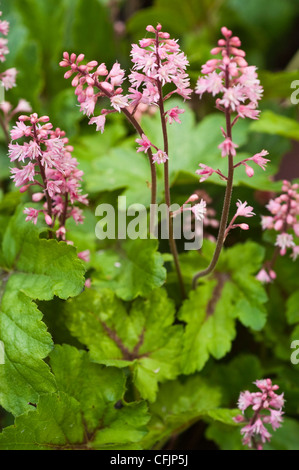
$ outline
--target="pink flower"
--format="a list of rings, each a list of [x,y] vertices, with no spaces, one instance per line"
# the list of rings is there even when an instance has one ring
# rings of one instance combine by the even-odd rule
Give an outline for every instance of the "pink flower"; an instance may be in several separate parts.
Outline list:
[[[89,122],[89,125],[96,124],[96,131],[101,131],[102,134],[104,132],[104,128],[106,120],[106,119],[105,115],[99,115],[99,116],[91,118]]]
[[[228,88],[224,88],[223,98],[218,103],[222,105],[226,108],[230,108],[234,112],[240,104],[240,102],[244,101],[244,97],[242,88],[240,84],[236,85],[236,86]]]
[[[224,157],[230,155],[235,156],[236,154],[236,150],[235,150],[238,146],[237,144],[233,143],[231,139],[227,137],[218,147],[220,150],[221,148],[221,156]]]
[[[9,55],[9,50],[7,46],[8,42],[8,40],[3,38],[0,38],[0,61],[3,62],[7,59],[5,57],[8,53]]]
[[[78,253],[78,257],[82,260],[88,263],[89,261],[90,263],[90,251],[88,250],[86,250]]]
[[[31,129],[24,124],[24,122],[17,122],[16,124],[11,131],[11,139],[13,140],[17,140],[22,137],[30,135],[29,132],[30,131],[31,133]]]
[[[25,220],[27,221],[31,221],[36,225],[39,213],[39,211],[33,208],[25,208],[24,210],[24,214],[28,215],[27,216]]]
[[[9,31],[9,22],[8,22],[5,20],[0,20],[0,33],[4,35],[5,36],[7,36]],[[2,11],[1,14],[2,16]]]
[[[201,199],[200,203],[197,204],[192,207],[191,210],[195,216],[196,219],[200,221],[203,221],[206,213],[207,212],[206,205],[206,201],[202,199]]]
[[[273,229],[274,226],[273,221],[274,220],[273,217],[269,216],[262,216],[261,219],[262,228],[263,230],[268,229]]]
[[[109,79],[111,84],[114,88],[116,86],[118,87],[123,83],[125,74],[125,71],[120,68],[120,64],[116,62],[113,66],[107,78]]]
[[[153,163],[161,164],[166,162],[168,160],[168,156],[164,151],[160,150],[158,150],[156,154],[155,152],[153,155]]]
[[[111,104],[118,112],[121,112],[121,109],[128,106],[129,105],[127,97],[122,95],[123,94],[119,94],[115,95],[110,98]]]
[[[178,123],[182,123],[181,122],[179,118],[179,114],[181,114],[185,112],[185,110],[183,109],[179,109],[179,107],[177,106],[173,108],[166,112],[166,116],[170,125],[171,123],[172,125],[173,121],[174,121]]]
[[[280,253],[282,256],[286,253],[286,249],[289,248],[291,248],[295,246],[295,244],[293,240],[293,236],[290,234],[286,233],[282,233],[278,235],[277,236],[275,246],[277,246],[281,248]]]
[[[239,199],[238,202],[236,204],[238,208],[236,214],[236,216],[252,217],[256,214],[252,212],[253,208],[254,207],[248,206],[246,200],[243,204]]]
[[[266,150],[262,150],[260,153],[256,154],[252,157],[248,159],[248,160],[252,161],[262,168],[265,171],[267,163],[271,160],[263,158],[265,156],[269,154]]]
[[[18,72],[17,71],[15,68],[11,68],[9,69],[8,69],[4,72],[0,74],[0,78],[6,91],[16,86],[16,76]]]
[[[12,176],[11,177],[15,183],[16,187],[22,186],[30,181],[34,181],[35,171],[35,164],[31,163],[29,163],[29,164],[21,169],[16,168],[12,168],[11,170]]]
[[[149,139],[144,135],[146,134],[142,134],[142,137],[139,139],[134,140],[141,146],[137,148],[137,152],[141,152],[144,151],[145,153],[147,152],[150,147],[151,149],[151,143]]]
[[[271,279],[269,275],[265,269],[261,269],[257,275],[256,278],[258,280],[262,283],[270,283],[271,281]]]
[[[247,117],[247,118],[254,119],[254,120],[258,119],[260,112],[260,110],[256,110],[255,108],[255,104],[254,103],[250,103],[246,105],[240,104],[238,107],[238,113],[239,117],[243,118],[243,119]]]

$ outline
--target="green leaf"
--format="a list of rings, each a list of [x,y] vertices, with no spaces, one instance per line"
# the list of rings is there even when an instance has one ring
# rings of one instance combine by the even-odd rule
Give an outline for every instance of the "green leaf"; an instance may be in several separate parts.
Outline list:
[[[245,450],[242,444],[242,440],[240,432],[240,428],[238,428],[232,425],[230,426],[226,424],[218,422],[214,422],[207,428],[206,435],[207,439],[214,441],[218,445],[221,450]]]
[[[122,245],[122,249],[119,253],[113,250],[108,250],[98,253],[94,264],[99,270],[95,276],[95,284],[101,287],[107,287],[115,291],[116,295],[124,300],[131,300],[139,296],[148,296],[152,290],[163,285],[166,279],[166,271],[163,265],[163,258],[161,254],[157,252],[158,244],[157,240],[149,240],[138,239],[136,240],[128,240]]]
[[[66,345],[61,347],[56,347],[51,356],[51,366],[55,375],[58,391],[54,394],[45,394],[41,396],[36,409],[17,418],[14,426],[6,428],[0,436],[0,449],[47,450],[85,450],[94,449],[98,450],[111,449],[140,448],[138,443],[146,433],[145,426],[149,419],[146,403],[125,403],[123,397],[125,390],[125,377],[121,370],[108,368],[90,362],[88,353]]]
[[[260,268],[264,254],[263,249],[256,244],[248,241],[245,245],[238,245],[223,251],[216,270],[212,276],[197,287],[196,291],[191,291],[189,298],[184,302],[179,314],[179,319],[186,322],[182,357],[184,373],[188,374],[202,369],[211,355],[216,359],[224,357],[226,353],[230,351],[231,344],[236,334],[235,318],[237,318],[247,327],[257,330],[263,329],[266,319],[266,312],[263,304],[268,300],[263,285],[252,275]],[[190,258],[195,261],[193,253]]]
[[[5,450],[42,450],[75,449],[77,442],[81,443],[84,439],[84,429],[80,412],[80,407],[77,401],[63,393],[58,394],[49,394],[41,396],[39,401],[37,410],[28,413],[16,418],[15,425],[6,428],[0,436],[0,449]]]
[[[41,360],[49,354],[53,346],[51,338],[42,320],[42,315],[33,300],[50,300],[56,295],[63,299],[80,294],[84,284],[84,269],[73,247],[51,240],[40,239],[38,229],[30,223],[26,222],[21,209],[10,221],[4,236],[2,247],[3,251],[0,270],[0,340],[4,343],[5,351],[5,364],[0,366],[0,402],[4,408],[16,415],[20,414],[29,408],[28,402],[36,402],[39,394],[55,390],[54,381],[47,365]]]
[[[222,399],[222,404],[228,407],[232,407],[236,406],[239,396],[241,391],[248,389],[248,385],[263,377],[263,371],[259,360],[256,356],[247,354],[242,354],[235,357],[227,364],[218,364],[217,367],[212,367],[211,371],[206,371],[212,384],[216,384],[221,387]]]
[[[269,110],[262,112],[260,119],[252,123],[250,127],[251,130],[254,131],[266,133],[274,135],[279,135],[290,139],[299,140],[299,125],[297,121],[288,117],[281,115],[279,115]]]
[[[179,313],[179,319],[187,323],[184,336],[182,358],[184,374],[189,374],[202,369],[211,355],[216,359],[220,359],[230,350],[232,340],[236,337],[235,324],[232,310],[233,300],[236,293],[233,284],[224,280],[225,284],[221,289],[220,294],[215,303],[211,299],[220,288],[217,285],[217,281],[213,280],[206,284],[199,287],[190,293],[190,297],[184,303]]]
[[[292,325],[299,322],[299,291],[298,291],[296,292],[295,292],[288,298],[287,303],[287,308],[286,312],[287,318],[288,323]]]
[[[217,409],[208,411],[207,415],[215,421],[217,421],[224,424],[230,425],[239,426],[238,424],[234,422],[233,418],[240,414],[240,410],[238,409],[230,410],[232,409],[227,409],[221,408],[223,409]]]
[[[297,437],[299,430],[299,423],[294,419],[289,418],[285,418],[283,422],[281,427],[272,433],[271,443],[265,445],[265,450],[293,450],[291,451],[299,450],[299,445]]]
[[[74,301],[69,301],[66,306],[66,322],[71,332],[80,342],[88,347],[92,359],[96,362],[110,366],[122,367],[130,367],[135,385],[143,398],[153,401],[156,395],[159,382],[175,378],[180,372],[180,356],[183,327],[173,324],[175,312],[173,302],[168,299],[165,291],[161,289],[153,291],[147,300],[138,299],[133,304],[131,310],[127,313],[124,305],[110,290],[97,291],[90,289]]]
[[[207,416],[219,406],[220,402],[220,394],[218,388],[210,385],[207,381],[197,375],[188,378],[183,381],[176,380],[162,384],[158,393],[156,402],[150,406],[150,412],[152,417],[149,423],[149,433],[143,441],[144,448],[151,449],[155,444],[164,442],[172,435],[176,435],[182,432],[187,428],[200,419]]]

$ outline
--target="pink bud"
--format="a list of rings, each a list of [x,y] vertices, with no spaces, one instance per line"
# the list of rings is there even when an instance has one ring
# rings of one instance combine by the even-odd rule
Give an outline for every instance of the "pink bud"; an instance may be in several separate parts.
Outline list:
[[[150,32],[155,33],[155,29],[152,25],[148,25],[146,28],[146,31]]]
[[[98,66],[98,62],[94,60],[95,61],[91,61],[87,63],[87,67],[92,68],[96,67]]]
[[[65,51],[63,54],[63,58],[67,60],[69,60],[69,53]]]
[[[239,227],[243,230],[249,230],[249,225],[244,223],[240,224]]]
[[[19,189],[20,193],[23,193],[27,191],[30,185],[26,185],[24,186]]]
[[[245,167],[246,173],[248,177],[251,177],[255,174],[254,173],[253,167],[252,169],[249,165],[245,164],[244,163]]]
[[[200,197],[196,194],[192,194],[188,199],[186,202],[186,203],[190,202],[194,202],[198,200],[199,198]]]
[[[225,26],[221,28],[221,32],[226,39],[230,38],[232,35],[232,31],[231,31],[226,27]]]
[[[40,192],[38,193],[36,193],[32,195],[32,201],[34,202],[38,202],[43,199],[44,195],[44,193]]]
[[[73,70],[68,70],[64,75],[65,80],[66,79],[69,79],[73,74],[74,73]]]
[[[274,229],[277,231],[280,231],[282,229],[283,225],[283,221],[284,220],[280,219],[276,221],[274,225]]]
[[[45,220],[47,224],[47,225],[51,226],[52,224],[52,218],[47,214],[45,214]]]
[[[222,47],[217,47],[213,48],[210,52],[212,55],[216,55],[220,53],[222,49],[220,48]]]
[[[30,119],[31,118],[25,115],[20,115],[18,119],[23,122],[24,121],[29,121]]]
[[[77,57],[77,62],[78,64],[84,60],[85,56],[84,54],[79,54],[78,59]]]

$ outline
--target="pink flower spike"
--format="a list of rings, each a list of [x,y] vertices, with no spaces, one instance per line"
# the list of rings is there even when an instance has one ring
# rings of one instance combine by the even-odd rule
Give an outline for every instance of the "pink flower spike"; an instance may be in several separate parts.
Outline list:
[[[269,423],[274,431],[281,426],[283,419],[282,407],[284,406],[284,400],[283,395],[278,395],[275,393],[279,387],[276,385],[272,385],[272,381],[269,379],[255,381],[255,385],[262,391],[260,392],[250,393],[249,391],[241,392],[238,405],[242,412],[251,406],[252,406],[252,411],[248,418],[244,414],[244,418],[240,415],[233,420],[236,422],[245,422],[245,426],[241,429],[241,433],[243,436],[243,445],[247,445],[250,449],[254,446],[257,450],[262,450],[263,444],[271,439],[271,435],[265,425]]]
[[[227,137],[218,147],[220,150],[221,148],[221,156],[224,157],[229,156],[227,155],[235,156],[236,154],[236,150],[234,149],[238,148],[238,145],[234,143],[233,143],[231,139]]]
[[[99,115],[99,116],[91,118],[89,122],[89,125],[96,124],[96,131],[101,131],[102,134],[104,131],[104,130],[106,119],[105,115]]]
[[[137,154],[138,152],[142,152],[146,153],[151,146],[152,145],[150,141],[146,136],[145,134],[142,134],[142,137],[138,139],[135,140],[138,145],[139,143],[140,147],[137,148]]]

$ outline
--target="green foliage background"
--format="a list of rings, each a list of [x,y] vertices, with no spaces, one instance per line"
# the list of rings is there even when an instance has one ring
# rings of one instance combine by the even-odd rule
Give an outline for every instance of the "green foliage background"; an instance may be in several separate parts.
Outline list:
[[[79,227],[69,224],[69,238],[74,241],[75,247],[45,239],[45,226],[25,223],[22,209],[28,200],[15,191],[9,180],[9,163],[4,136],[0,134],[0,340],[5,343],[6,363],[0,366],[0,449],[148,449],[165,447],[172,436],[175,448],[184,448],[190,437],[194,449],[242,449],[239,427],[233,421],[239,391],[253,388],[252,381],[268,376],[280,385],[286,396],[286,417],[283,427],[275,433],[268,449],[299,450],[299,368],[290,363],[291,341],[299,338],[299,265],[286,258],[279,260],[277,282],[265,288],[254,278],[265,258],[271,256],[272,246],[261,232],[259,215],[266,214],[263,202],[269,191],[278,192],[281,187],[280,177],[299,178],[297,144],[299,140],[298,107],[290,104],[291,82],[299,78],[298,0],[263,0],[189,0],[145,0],[2,0],[0,7],[10,24],[9,42],[10,54],[4,67],[16,67],[19,71],[16,88],[7,93],[6,99],[16,104],[21,97],[29,101],[36,113],[50,115],[53,125],[66,130],[85,175],[84,188],[90,195],[91,204],[85,211],[85,224]],[[116,204],[118,195],[126,195],[128,203],[151,203],[147,183],[150,178],[147,160],[135,152],[135,137],[121,116],[111,116],[103,136],[91,129],[78,110],[75,96],[59,65],[64,50],[84,53],[87,59],[106,63],[109,68],[117,60],[129,71],[130,45],[143,37],[146,25],[159,23],[179,41],[190,62],[190,76],[194,86],[202,65],[207,59],[219,36],[220,27],[225,24],[240,36],[250,64],[258,65],[261,82],[265,90],[260,121],[241,122],[235,127],[234,140],[239,146],[241,160],[264,148],[269,151],[271,161],[266,173],[259,169],[251,180],[241,168],[236,175],[233,207],[238,198],[253,205],[257,216],[251,220],[250,232],[234,232],[229,239],[214,276],[205,279],[182,305],[178,295],[177,283],[167,245],[153,240],[138,240],[123,243],[97,240],[95,236],[95,207],[102,202]],[[219,154],[223,116],[216,113],[211,99],[194,97],[186,104],[181,126],[176,124],[169,128],[172,201],[181,204],[196,190],[204,188],[213,199],[213,205],[219,219],[223,198],[223,182],[213,177],[200,187],[195,172],[200,162],[225,171],[225,161]],[[179,246],[185,284],[189,292],[192,276],[209,262],[214,244],[205,240],[200,256],[195,252],[184,253]],[[158,116],[143,117],[143,126],[156,142],[162,139]],[[92,253],[86,276],[92,278],[92,288],[84,291],[84,268],[75,253],[87,249]],[[211,302],[221,278],[225,284],[211,310]],[[158,173],[158,200],[163,201],[162,173]],[[288,167],[282,165],[282,159],[289,151]],[[172,106],[183,103],[173,99]]]

